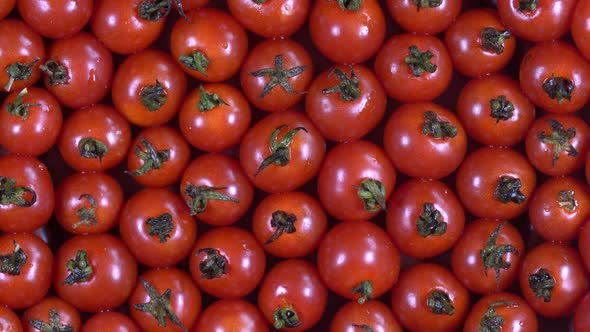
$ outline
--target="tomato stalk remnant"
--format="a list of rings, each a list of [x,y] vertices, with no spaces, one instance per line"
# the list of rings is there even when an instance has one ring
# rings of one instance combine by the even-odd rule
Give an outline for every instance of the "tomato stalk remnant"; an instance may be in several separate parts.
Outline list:
[[[504,42],[508,39],[512,37],[511,33],[507,30],[499,31],[492,27],[487,27],[482,30],[481,35],[481,44],[482,48],[486,51],[493,52],[498,55],[504,53]]]
[[[199,102],[197,106],[200,112],[204,112],[209,111],[219,106],[223,105],[227,105],[218,94],[214,93],[209,93],[205,91],[203,85],[199,85]]]
[[[50,86],[53,86],[61,84],[69,84],[70,77],[67,72],[66,68],[55,61],[51,60],[47,60],[44,64],[40,66],[40,70],[45,73],[48,77],[48,82]]]
[[[353,327],[357,329],[359,329],[363,332],[374,332],[374,329],[371,327],[367,325],[361,324],[352,324]]]
[[[273,88],[279,85],[288,93],[293,94],[302,94],[306,92],[298,92],[294,91],[291,85],[286,79],[291,78],[300,74],[307,69],[307,66],[298,66],[287,69],[283,68],[283,54],[277,54],[274,59],[274,68],[264,68],[253,72],[249,72],[249,74],[255,77],[270,77],[269,82],[265,86],[259,98],[260,99],[264,98]]]
[[[211,248],[204,248],[197,251],[196,255],[200,255],[202,253],[206,254],[206,258],[199,263],[199,269],[201,273],[200,277],[207,279],[214,279],[218,278],[227,273],[227,269],[228,263],[227,259],[221,254],[219,250]]]
[[[571,127],[565,130],[562,124],[556,120],[552,119],[547,120],[551,128],[551,133],[547,135],[545,131],[541,131],[538,135],[539,140],[546,145],[552,145],[553,149],[552,166],[553,168],[555,165],[555,163],[558,159],[562,151],[566,151],[568,156],[576,157],[579,155],[577,150],[575,148],[571,143],[570,140],[575,137],[576,133],[575,128]]]
[[[94,139],[90,137],[84,137],[79,141],[78,146],[79,151],[80,155],[84,158],[93,159],[99,159],[99,162],[101,162],[103,157],[108,153],[109,149],[107,145],[103,142],[97,139]]]
[[[277,139],[278,135],[282,129],[287,127],[287,125],[280,125],[270,135],[270,143],[271,154],[264,159],[254,175],[255,176],[272,164],[282,167],[287,165],[290,161],[290,146],[296,134],[301,130],[307,133],[307,129],[303,127],[297,127],[288,131],[279,142]]]
[[[157,217],[151,217],[147,219],[145,223],[148,228],[147,231],[149,236],[153,236],[158,235],[160,243],[165,243],[169,237],[173,229],[173,222],[172,217],[170,213],[164,213]]]
[[[425,238],[432,235],[437,236],[443,235],[447,229],[447,223],[442,220],[442,215],[435,207],[433,203],[429,202],[423,204],[423,211],[418,218],[416,225],[418,232],[421,236]]]
[[[37,198],[36,193],[32,188],[25,186],[16,186],[16,180],[12,178],[7,178],[0,175],[0,205],[6,205],[13,204],[20,207],[29,207],[36,203]],[[29,200],[26,199],[27,193],[31,196]]]
[[[569,212],[571,212],[575,211],[578,205],[578,203],[574,196],[574,194],[575,194],[573,190],[562,190],[558,193],[557,198],[558,202],[558,206],[564,209]]]
[[[139,145],[134,146],[134,151],[137,156],[144,162],[139,168],[132,172],[127,172],[134,176],[139,176],[143,175],[152,170],[162,169],[163,164],[169,160],[170,153],[169,149],[160,150],[156,150],[154,146],[147,140],[143,137],[140,137],[140,142],[143,146],[145,150],[142,150]]]
[[[353,101],[360,97],[361,93],[359,86],[359,81],[351,65],[350,67],[351,71],[350,78],[346,75],[346,73],[339,68],[333,68],[328,74],[329,78],[333,73],[338,78],[339,84],[335,86],[322,90],[322,94],[339,93],[342,100],[347,101]]]
[[[424,113],[425,121],[422,125],[422,134],[426,135],[430,135],[436,139],[440,138],[444,140],[449,137],[452,138],[457,135],[457,127],[453,126],[449,121],[445,121],[439,118],[435,112],[431,111],[427,111]]]
[[[93,269],[88,260],[87,252],[83,250],[78,250],[74,259],[68,260],[66,264],[67,268],[70,273],[65,279],[62,283],[63,285],[67,284],[72,285],[75,283],[79,283],[86,282],[93,274]]]
[[[6,111],[11,115],[20,117],[24,122],[28,118],[29,112],[29,107],[36,106],[42,106],[38,103],[31,103],[27,104],[23,102],[23,98],[25,97],[28,92],[28,88],[24,88],[20,92],[15,99],[13,103],[8,103],[6,106]]]
[[[495,308],[502,306],[505,307],[517,307],[520,305],[516,302],[502,301],[491,303],[485,314],[480,321],[480,327],[477,332],[502,332],[502,327],[505,322],[505,320],[503,316],[497,314]]]
[[[158,325],[165,328],[167,325],[166,319],[168,319],[175,325],[181,328],[184,332],[188,332],[178,317],[173,311],[171,307],[171,289],[169,288],[161,295],[158,294],[156,289],[147,281],[144,278],[140,277],[139,278],[150,299],[150,302],[139,304],[133,304],[134,309],[151,314],[158,322]]]
[[[186,184],[185,194],[193,200],[189,202],[187,199],[186,202],[190,208],[191,215],[195,215],[203,212],[206,210],[209,200],[215,200],[228,201],[236,203],[240,201],[232,197],[219,192],[217,191],[227,189],[227,187],[195,186],[189,183]]]
[[[373,285],[372,281],[368,280],[364,280],[357,286],[352,289],[353,294],[359,294],[360,296],[357,301],[360,304],[362,304],[369,300],[371,300],[373,296]]]
[[[298,316],[294,309],[290,306],[288,307],[280,308],[276,309],[273,315],[274,323],[274,327],[277,329],[290,328],[294,328],[299,326],[302,324],[299,320]]]
[[[523,12],[528,11],[534,11],[537,9],[538,1],[539,0],[520,0],[518,3],[518,7],[519,11]]]
[[[13,252],[5,255],[0,255],[0,273],[5,273],[13,276],[20,275],[22,268],[27,261],[28,257],[25,252],[17,242],[13,240],[14,249]]]
[[[520,191],[522,184],[521,179],[509,176],[503,176],[497,181],[497,186],[494,192],[494,197],[502,203],[506,204],[510,202],[521,204],[526,200],[526,196]]]
[[[29,319],[28,321],[31,326],[36,329],[42,332],[73,332],[75,331],[73,326],[68,324],[62,324],[57,310],[58,309],[52,308],[49,311],[49,323],[44,322],[39,320]]]
[[[487,239],[485,247],[480,250],[480,257],[482,260],[484,269],[484,273],[487,277],[487,271],[490,267],[494,269],[496,278],[496,288],[499,289],[500,277],[500,269],[508,270],[511,266],[511,263],[505,260],[503,256],[508,253],[513,253],[518,256],[520,254],[516,247],[510,244],[497,246],[496,242],[500,232],[503,227],[507,222],[504,221],[495,228]]]
[[[386,189],[384,185],[383,185],[381,181],[373,179],[364,179],[360,186],[354,186],[357,190],[357,196],[363,201],[364,209],[371,213],[375,213],[381,210],[387,211],[386,201],[385,203]]]
[[[570,79],[562,77],[555,77],[553,74],[551,77],[543,82],[542,88],[545,93],[552,99],[557,100],[558,104],[562,104],[566,100],[571,101],[571,96],[575,87],[574,82]]]
[[[198,72],[207,77],[207,71],[208,65],[210,61],[203,52],[195,50],[188,55],[183,55],[179,57],[179,62],[189,69],[194,70]]]
[[[139,17],[145,20],[152,21],[157,21],[169,15],[172,10],[172,3],[173,1],[181,17],[190,22],[183,9],[181,0],[160,0],[162,1],[154,0],[143,0],[138,7]]]
[[[286,211],[278,210],[272,213],[271,222],[271,227],[276,228],[275,232],[272,235],[264,244],[267,245],[273,242],[277,239],[284,233],[290,234],[296,232],[295,222],[298,220],[295,214],[284,212]]]
[[[11,88],[15,81],[20,80],[27,80],[32,74],[32,69],[40,60],[40,58],[35,58],[32,62],[26,63],[16,62],[6,67],[5,70],[9,78],[9,80],[4,87],[5,91],[10,92]]]
[[[78,209],[76,213],[79,219],[76,223],[72,225],[72,228],[76,228],[80,226],[80,225],[93,226],[97,224],[97,220],[96,215],[97,204],[95,199],[91,194],[84,193],[79,196],[79,200],[85,199],[90,203],[90,208],[83,206]]]
[[[555,280],[547,270],[541,267],[536,273],[530,275],[528,279],[529,286],[534,293],[537,298],[541,298],[542,296],[544,302],[551,302],[552,292],[555,285]]]
[[[454,314],[455,309],[451,300],[449,296],[446,292],[439,290],[433,290],[429,295],[427,301],[427,305],[431,311],[435,314],[443,314],[451,316]]]
[[[140,92],[140,99],[142,104],[151,112],[157,111],[166,103],[167,99],[167,94],[165,89],[157,79],[155,85],[151,85],[143,87]]]
[[[497,97],[490,100],[490,105],[491,111],[490,116],[496,120],[495,124],[498,124],[500,120],[505,121],[513,117],[514,111],[514,107],[513,103],[508,100],[505,95],[501,95]]]
[[[411,69],[414,76],[417,77],[421,76],[424,72],[433,73],[437,70],[437,65],[430,62],[434,55],[428,50],[424,52],[420,51],[417,46],[413,45],[409,47],[409,53],[404,59],[405,64]]]
[[[412,1],[417,7],[417,11],[420,11],[421,8],[432,8],[439,7],[442,3],[443,0],[412,0]]]
[[[344,10],[356,11],[360,10],[360,8],[362,4],[362,0],[325,0],[329,2],[334,1],[336,1],[340,8]]]

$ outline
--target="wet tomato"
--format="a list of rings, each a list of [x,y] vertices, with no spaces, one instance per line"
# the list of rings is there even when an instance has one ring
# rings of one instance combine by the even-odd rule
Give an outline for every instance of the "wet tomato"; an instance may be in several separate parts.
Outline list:
[[[386,332],[402,332],[403,330],[393,313],[386,305],[379,301],[371,301],[361,304],[357,302],[351,301],[340,307],[331,320],[330,328],[330,332],[350,332],[363,331]]]
[[[34,0],[19,0],[17,3],[18,10],[21,17],[30,27],[43,36],[55,39],[63,38],[78,32],[88,23],[93,9],[93,0],[67,0],[47,1],[41,2]]]
[[[265,319],[257,307],[246,301],[239,299],[233,300],[219,300],[209,305],[201,314],[192,332],[203,332],[207,331],[224,332],[240,332],[263,331],[268,331],[269,328]]]
[[[534,332],[538,331],[539,322],[535,313],[525,300],[518,296],[512,293],[507,293],[497,293],[488,295],[481,298],[474,304],[466,319],[463,332],[475,332],[484,330],[493,331],[500,329],[504,332]]]
[[[100,331],[105,332],[140,332],[139,328],[133,321],[133,320],[126,315],[118,312],[102,312],[95,314],[86,321],[79,332],[96,332]]]
[[[573,14],[571,26],[571,34],[574,42],[579,51],[583,54],[585,58],[590,60],[590,26],[585,22],[590,15],[590,3],[586,1],[577,1],[577,4]]]
[[[82,324],[79,311],[74,307],[58,297],[48,296],[38,303],[30,307],[22,314],[21,321],[25,332],[54,331],[79,331]]]
[[[390,15],[397,24],[405,30],[412,32],[435,35],[442,32],[447,29],[459,14],[461,9],[462,0],[444,0],[440,1],[436,0],[425,1],[409,0],[387,0],[385,2]]]
[[[308,16],[311,0],[276,0],[268,1],[264,0],[260,1],[244,0],[228,0],[227,4],[229,11],[242,26],[254,33],[263,37],[268,38],[289,37],[300,29],[304,24]]]

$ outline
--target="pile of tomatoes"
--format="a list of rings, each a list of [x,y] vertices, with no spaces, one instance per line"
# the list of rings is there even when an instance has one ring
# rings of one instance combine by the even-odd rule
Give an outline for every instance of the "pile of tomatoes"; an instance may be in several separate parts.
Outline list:
[[[590,0],[291,0],[1,0],[0,9],[0,331],[129,331],[235,332],[290,331],[369,332],[420,331],[590,331],[590,128],[586,111],[590,96]]]

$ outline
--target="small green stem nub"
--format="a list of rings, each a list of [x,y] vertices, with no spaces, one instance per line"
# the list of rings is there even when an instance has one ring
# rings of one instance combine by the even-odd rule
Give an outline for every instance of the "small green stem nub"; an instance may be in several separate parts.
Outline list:
[[[267,0],[252,0],[253,2],[260,5],[261,4],[265,3]]]
[[[387,208],[385,200],[386,193],[386,189],[382,182],[378,180],[374,179],[364,179],[360,186],[353,186],[357,191],[357,196],[362,200],[363,204],[365,210],[371,213],[375,213],[381,210],[387,211]]]
[[[498,55],[504,53],[504,42],[512,36],[509,30],[499,31],[492,27],[487,27],[482,30],[481,35],[481,45],[484,50],[489,52],[493,52]]]
[[[442,3],[443,0],[412,0],[412,1],[417,7],[417,11],[419,12],[421,8],[432,8],[439,7]]]
[[[188,329],[183,325],[181,321],[171,308],[171,297],[172,291],[169,287],[162,295],[159,295],[156,289],[147,281],[143,277],[139,277],[140,281],[149,297],[150,301],[146,303],[136,304],[133,305],[134,309],[151,314],[158,322],[158,326],[163,327],[167,327],[166,319],[168,319],[175,325],[179,327],[183,332],[188,332]]]
[[[226,187],[195,186],[187,182],[185,191],[185,195],[192,199],[190,200],[192,201],[186,200],[186,202],[190,208],[191,215],[195,215],[203,212],[206,210],[209,200],[213,200],[228,201],[235,203],[239,203],[239,200],[225,194],[218,192],[220,190],[224,190],[228,188]]]
[[[334,1],[336,1],[341,9],[343,10],[356,11],[360,10],[360,8],[362,4],[362,0],[325,0],[329,2]]]
[[[166,103],[167,99],[167,93],[165,89],[157,79],[155,85],[151,85],[143,87],[140,92],[140,99],[142,104],[151,112],[157,111]]]
[[[566,100],[571,101],[571,97],[575,86],[573,80],[563,77],[555,77],[553,74],[551,77],[543,82],[542,87],[543,91],[549,96],[549,98],[557,100],[557,104],[561,104]]]
[[[454,314],[455,309],[451,300],[449,296],[446,292],[439,290],[433,290],[429,295],[427,301],[427,305],[431,311],[435,314],[439,314],[439,315],[443,314],[451,316]]]
[[[492,118],[496,119],[496,125],[501,121],[505,121],[513,117],[514,111],[514,107],[513,103],[508,100],[505,95],[501,95],[496,98],[491,99],[490,102],[491,113],[490,114]]]
[[[132,172],[127,172],[133,176],[141,176],[152,170],[156,170],[161,169],[164,165],[164,163],[168,161],[170,156],[170,149],[156,150],[152,143],[143,137],[140,137],[140,144],[144,147],[143,151],[139,145],[134,146],[134,151],[138,158],[144,162],[139,168]]]
[[[219,278],[223,275],[227,273],[228,262],[226,258],[222,255],[218,249],[208,248],[204,248],[197,251],[196,255],[200,255],[202,253],[206,253],[206,258],[199,263],[199,270],[201,273],[200,278],[210,279],[208,280]]]
[[[371,327],[367,325],[363,324],[352,324],[352,325],[355,329],[359,329],[363,332],[374,332],[374,329]]]
[[[431,111],[427,111],[424,113],[425,121],[422,125],[422,134],[426,135],[430,135],[436,139],[442,138],[440,139],[452,138],[456,136],[458,131],[457,127],[453,126],[449,121],[442,120],[435,112]]]
[[[283,54],[277,54],[274,59],[274,67],[261,69],[253,72],[249,72],[249,74],[255,77],[269,77],[270,79],[263,89],[259,97],[260,100],[265,97],[275,86],[280,85],[288,94],[302,94],[307,92],[296,92],[288,81],[287,79],[297,76],[307,69],[307,66],[298,66],[287,69],[284,69],[283,60]]]
[[[209,111],[219,106],[223,105],[227,105],[218,94],[205,91],[203,85],[200,85],[199,90],[199,102],[197,106],[200,112],[204,112]]]
[[[549,123],[551,130],[551,134],[546,134],[545,131],[541,131],[538,135],[539,140],[546,145],[551,145],[553,149],[552,166],[553,168],[556,162],[559,158],[562,151],[566,151],[568,156],[576,157],[579,155],[577,151],[570,141],[572,139],[576,136],[576,130],[573,126],[566,130],[561,123],[553,119],[548,119],[547,122]]]
[[[552,294],[555,284],[555,279],[551,275],[547,269],[541,268],[535,273],[530,275],[528,279],[529,286],[534,293],[537,298],[543,298],[543,302],[551,302]]]
[[[103,142],[97,139],[94,139],[90,137],[84,137],[79,141],[78,146],[79,153],[81,157],[91,159],[98,159],[100,163],[103,157],[108,153],[109,149],[107,145]]]
[[[169,15],[172,10],[172,1],[176,6],[178,12],[182,18],[189,22],[191,22],[186,15],[183,9],[182,5],[181,0],[143,0],[138,7],[139,18],[146,20],[154,22],[159,20]]]
[[[494,197],[502,203],[506,204],[512,202],[518,204],[522,204],[526,199],[526,197],[520,190],[522,183],[520,179],[509,176],[503,176],[498,180],[496,188],[494,192]]]
[[[40,60],[40,58],[36,58],[30,63],[26,63],[16,62],[10,65],[5,67],[5,70],[9,78],[9,80],[4,87],[6,92],[10,92],[11,88],[15,81],[20,80],[27,80],[32,74],[32,69]]]
[[[36,203],[37,199],[36,192],[32,188],[25,186],[17,186],[16,180],[12,178],[8,178],[0,176],[0,205],[7,205],[11,204],[15,205],[19,207],[29,207]]]
[[[49,323],[40,320],[30,319],[29,318],[28,322],[32,327],[42,332],[76,332],[73,326],[69,324],[62,324],[60,319],[59,314],[56,308],[50,308],[49,311]]]
[[[355,294],[359,294],[360,296],[357,301],[360,304],[362,304],[369,300],[371,300],[373,296],[373,284],[371,280],[365,280],[351,290]]]
[[[505,307],[519,307],[519,304],[515,302],[503,301],[491,303],[484,316],[480,319],[480,327],[477,332],[502,332],[502,327],[505,322],[505,320],[503,316],[497,314],[495,309],[500,306]]]
[[[24,88],[16,97],[13,103],[7,103],[5,107],[7,112],[11,115],[20,117],[23,122],[28,118],[29,112],[29,107],[38,106],[42,105],[39,103],[24,103],[23,99],[28,92],[28,88]]]
[[[295,222],[297,221],[297,217],[293,213],[288,213],[282,210],[278,210],[273,212],[271,218],[271,227],[276,228],[275,232],[272,235],[264,244],[267,245],[273,242],[279,238],[283,233],[291,234],[296,232]]]
[[[574,196],[575,194],[574,190],[562,190],[558,193],[557,198],[558,202],[558,206],[564,209],[569,212],[571,212],[575,211],[578,206],[578,202],[575,198]]]
[[[148,235],[153,236],[159,236],[159,242],[163,243],[167,242],[167,239],[171,237],[170,233],[172,232],[173,228],[173,222],[172,217],[170,213],[164,213],[157,217],[149,217],[145,222],[147,229]]]
[[[423,203],[423,211],[420,215],[416,223],[417,230],[420,235],[425,238],[429,236],[439,236],[445,234],[447,229],[447,223],[442,220],[442,214],[435,208],[434,204],[430,202]]]
[[[14,239],[13,241],[14,249],[11,253],[4,255],[0,255],[0,273],[5,273],[9,275],[14,276],[20,275],[23,266],[26,264],[28,257],[24,250],[21,247]]]
[[[286,128],[288,125],[280,125],[271,133],[269,142],[271,151],[271,154],[264,159],[254,175],[257,176],[258,174],[269,166],[273,164],[280,167],[286,166],[290,161],[290,146],[296,134],[300,131],[308,132],[306,128],[302,127],[297,127],[289,130],[279,142],[277,138],[282,129]]]
[[[52,60],[49,60],[40,66],[40,70],[45,73],[48,77],[48,82],[50,86],[53,86],[61,84],[69,84],[70,77],[65,67]]]
[[[421,76],[425,72],[430,73],[434,73],[437,69],[437,65],[430,62],[434,55],[428,50],[424,52],[420,51],[417,46],[413,45],[409,47],[409,53],[404,59],[405,64],[411,69],[414,76],[417,77]]]
[[[288,307],[277,308],[273,314],[274,324],[275,329],[291,328],[299,327],[302,323],[299,318],[293,307],[290,306]]]
[[[496,288],[499,289],[500,277],[500,269],[508,270],[512,264],[504,259],[504,254],[513,253],[517,256],[520,254],[516,247],[510,244],[501,245],[497,246],[496,242],[501,230],[507,222],[501,222],[493,231],[488,238],[485,247],[480,250],[480,257],[483,263],[484,273],[487,277],[487,271],[490,267],[494,269],[496,278]]]
[[[68,260],[66,264],[67,268],[70,273],[65,279],[62,283],[62,285],[72,285],[75,283],[82,283],[88,281],[93,274],[93,269],[91,265],[88,261],[87,251],[82,250],[78,250],[76,254],[75,258]]]
[[[524,12],[528,12],[537,10],[538,0],[520,0],[518,4],[518,7],[519,11]]]
[[[89,226],[94,226],[97,224],[96,211],[97,207],[97,203],[95,199],[91,194],[84,193],[79,196],[79,200],[86,199],[90,206],[90,208],[83,206],[79,208],[76,212],[76,214],[79,219],[77,222],[72,225],[74,229],[82,225]]]
[[[196,50],[191,52],[191,53],[187,55],[183,55],[179,57],[179,62],[189,69],[196,71],[200,73],[207,78],[207,74],[208,64],[212,61],[201,51]]]
[[[339,93],[342,100],[347,101],[353,101],[361,96],[361,92],[359,86],[359,81],[351,64],[350,68],[351,72],[350,79],[344,71],[339,68],[335,68],[331,70],[328,74],[329,78],[333,73],[338,78],[339,84],[335,86],[322,90],[322,94]]]

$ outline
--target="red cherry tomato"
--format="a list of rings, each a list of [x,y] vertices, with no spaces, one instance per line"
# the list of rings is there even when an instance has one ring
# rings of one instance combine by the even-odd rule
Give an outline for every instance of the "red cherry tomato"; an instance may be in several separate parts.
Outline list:
[[[590,271],[590,223],[587,221],[583,227],[581,228],[578,240],[578,246],[579,252],[581,256],[587,271]]]
[[[140,332],[139,328],[133,321],[133,320],[126,315],[118,312],[102,312],[95,314],[87,320],[81,328],[80,332],[100,332],[98,331],[107,332]]]
[[[581,332],[590,330],[590,292],[584,296],[577,306],[573,320],[573,328],[574,328],[573,332]]]
[[[446,30],[459,14],[462,6],[462,0],[445,0],[439,1],[433,0],[429,1],[407,0],[387,0],[386,3],[389,13],[395,22],[402,28],[410,32],[430,34],[435,35]]]
[[[5,17],[9,15],[14,8],[16,3],[16,0],[6,0],[1,2],[0,3],[0,20],[5,18]]]
[[[20,16],[26,23],[38,33],[46,37],[56,39],[63,38],[78,32],[88,23],[93,10],[93,0],[68,0],[46,1],[42,2],[34,0],[19,0],[17,4]]]
[[[21,320],[25,332],[38,332],[44,329],[51,331],[63,329],[71,331],[79,331],[82,324],[80,314],[77,309],[58,297],[51,296],[45,298],[38,303],[28,308],[22,315]]]
[[[330,326],[330,332],[372,331],[403,332],[402,328],[390,309],[386,305],[379,301],[371,301],[361,304],[354,301],[350,301],[340,307],[332,319]]]
[[[539,324],[536,314],[524,299],[512,293],[508,293],[503,292],[488,295],[481,298],[474,304],[466,319],[463,332],[475,332],[487,329],[492,331],[499,328],[504,332],[538,332]]]
[[[269,328],[265,319],[257,307],[249,302],[238,299],[233,300],[219,300],[209,305],[201,314],[192,332],[212,331],[219,332],[241,332],[264,331],[268,331]]]
[[[5,306],[0,306],[0,330],[7,332],[23,332],[23,328],[19,318],[14,311],[9,308]]]
[[[573,13],[571,25],[571,34],[574,42],[579,51],[583,54],[586,59],[590,59],[590,25],[586,24],[586,20],[590,15],[590,2],[584,1],[578,1]]]

